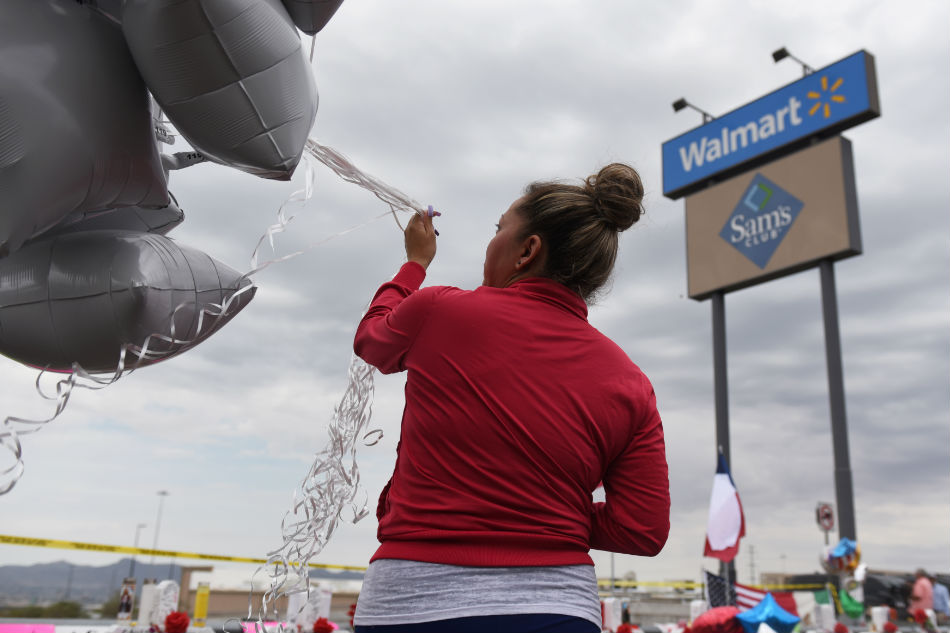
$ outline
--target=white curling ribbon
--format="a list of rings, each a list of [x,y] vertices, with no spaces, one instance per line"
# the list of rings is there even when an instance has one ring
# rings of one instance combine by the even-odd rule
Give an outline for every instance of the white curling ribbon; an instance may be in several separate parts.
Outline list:
[[[354,165],[341,153],[312,139],[308,139],[305,146],[307,152],[304,156],[305,174],[303,189],[297,190],[283,202],[278,210],[276,222],[268,227],[264,234],[259,239],[251,257],[250,271],[246,275],[252,275],[275,263],[279,263],[303,254],[332,240],[367,226],[390,215],[401,230],[405,230],[398,218],[397,212],[425,214],[427,212],[420,204],[397,189],[362,171]],[[390,211],[382,214],[311,243],[299,250],[283,255],[278,255],[274,237],[285,231],[296,215],[287,216],[284,209],[288,204],[304,205],[312,198],[314,175],[310,158],[321,162],[345,181],[359,186],[371,192],[379,199],[389,205]],[[266,242],[269,246],[273,255],[271,259],[261,262],[261,248]]]
[[[327,444],[316,455],[308,472],[294,493],[291,510],[287,512],[281,524],[283,545],[266,556],[268,563],[259,567],[255,574],[266,573],[270,580],[270,588],[262,597],[256,623],[259,629],[266,631],[264,621],[271,619],[279,620],[275,603],[280,597],[309,590],[309,561],[322,551],[334,533],[347,507],[351,510],[354,523],[368,515],[368,494],[360,485],[360,477],[356,459],[356,449],[361,439],[375,432],[364,433],[365,425],[370,421],[375,369],[354,355],[350,364],[348,386],[329,423]]]
[[[383,433],[382,429],[375,429],[371,431],[364,435],[363,440],[365,446],[373,446],[377,444],[383,437]]]

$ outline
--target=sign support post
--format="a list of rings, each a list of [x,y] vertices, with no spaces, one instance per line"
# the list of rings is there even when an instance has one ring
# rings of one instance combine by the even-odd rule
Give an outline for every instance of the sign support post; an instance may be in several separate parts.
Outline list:
[[[726,349],[725,302],[724,291],[718,291],[712,294],[712,318],[713,340],[715,412],[716,426],[716,439],[718,451],[722,453],[727,463],[731,465],[728,398],[728,389]]]
[[[712,314],[714,369],[714,387],[716,430],[716,441],[719,453],[723,455],[727,464],[731,464],[728,396],[726,330],[725,319],[725,292],[717,291],[711,296]],[[720,562],[720,575],[728,579],[736,577],[734,561]]]
[[[832,259],[823,259],[820,264],[823,315],[825,334],[826,358],[831,416],[831,426],[835,469],[834,473],[839,527],[839,538],[847,538],[857,541],[854,512],[853,491],[849,452],[840,339],[835,280]]]

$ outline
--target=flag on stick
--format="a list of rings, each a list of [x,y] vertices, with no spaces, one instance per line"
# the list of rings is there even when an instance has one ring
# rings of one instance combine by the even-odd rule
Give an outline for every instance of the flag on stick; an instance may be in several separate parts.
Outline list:
[[[739,497],[724,457],[720,452],[717,468],[712,487],[704,555],[728,562],[732,561],[738,553],[740,538],[745,535],[744,517]]]
[[[758,605],[769,591],[765,589],[758,588],[737,583],[729,583],[722,577],[704,570],[704,578],[707,601],[711,607],[726,606],[733,604],[743,611],[751,609]],[[772,591],[771,593],[777,604],[792,615],[799,615],[798,605],[792,592],[784,591]]]
[[[704,579],[706,598],[708,603],[711,608],[716,607],[728,606],[733,604],[730,594],[730,590],[729,585],[723,577],[717,575],[704,570]]]

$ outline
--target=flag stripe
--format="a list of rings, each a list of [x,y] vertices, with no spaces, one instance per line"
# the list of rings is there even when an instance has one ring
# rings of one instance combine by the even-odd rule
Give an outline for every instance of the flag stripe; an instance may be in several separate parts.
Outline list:
[[[736,601],[736,606],[741,610],[747,610],[756,606],[766,595],[767,591],[735,583]]]

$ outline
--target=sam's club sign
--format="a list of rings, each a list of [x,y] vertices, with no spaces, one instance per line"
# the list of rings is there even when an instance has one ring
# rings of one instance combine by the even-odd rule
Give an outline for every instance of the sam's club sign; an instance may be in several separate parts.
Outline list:
[[[752,181],[720,232],[720,237],[730,244],[760,268],[764,269],[803,207],[803,202],[760,174],[756,174]]]
[[[706,186],[706,180],[715,176],[725,177],[753,167],[801,147],[812,136],[834,134],[880,115],[873,56],[863,50],[814,72],[801,79],[691,131],[664,143],[662,149],[664,195],[675,199]]]

